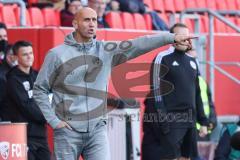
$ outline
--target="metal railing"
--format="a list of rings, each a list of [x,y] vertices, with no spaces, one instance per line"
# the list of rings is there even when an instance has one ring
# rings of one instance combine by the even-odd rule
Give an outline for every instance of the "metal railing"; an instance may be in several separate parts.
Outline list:
[[[194,9],[189,8],[191,9],[186,9],[181,12],[180,15],[180,20],[182,23],[185,17],[186,17],[188,13],[208,13],[209,19],[209,24],[208,22],[209,28],[209,58],[210,62],[207,64],[210,64],[210,85],[212,93],[213,98],[214,100],[214,77],[215,79],[214,69],[216,69],[228,77],[235,82],[237,82],[239,85],[239,80],[234,77],[219,67],[215,65],[214,56],[214,18],[216,18],[233,29],[239,33],[240,33],[240,27],[239,27],[223,16],[219,13],[210,9],[206,8]],[[198,30],[197,33],[199,33],[199,23],[200,19],[199,18],[195,18],[195,23],[197,23],[197,29],[195,26],[195,31],[196,29]],[[224,13],[234,14],[239,15],[240,12],[238,11],[224,11]]]
[[[201,61],[199,62],[203,64],[207,64],[209,65],[224,75],[236,83],[240,85],[240,80],[229,73],[217,65],[232,65],[230,66],[237,65],[235,66],[240,67],[240,62],[215,62],[215,65],[211,64],[213,63],[209,61],[208,62],[204,61],[206,62]]]
[[[20,26],[26,26],[26,4],[21,0],[0,0],[0,3],[6,4],[10,4],[15,3],[19,5],[20,7]]]

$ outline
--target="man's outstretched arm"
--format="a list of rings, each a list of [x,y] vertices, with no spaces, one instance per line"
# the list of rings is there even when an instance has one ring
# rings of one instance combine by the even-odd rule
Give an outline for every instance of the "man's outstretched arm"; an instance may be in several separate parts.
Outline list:
[[[184,35],[174,34],[166,32],[162,32],[157,34],[151,35],[142,36],[137,38],[119,42],[117,42],[119,46],[117,50],[113,51],[115,55],[117,55],[121,57],[122,58],[117,57],[113,59],[114,66],[122,63],[146,53],[147,53],[153,50],[166,45],[176,43],[183,45],[187,45],[187,46],[191,45],[190,40],[196,37],[191,36],[188,36]]]

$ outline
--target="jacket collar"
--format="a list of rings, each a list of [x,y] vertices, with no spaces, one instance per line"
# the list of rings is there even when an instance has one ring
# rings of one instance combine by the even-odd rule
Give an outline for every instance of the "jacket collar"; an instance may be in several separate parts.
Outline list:
[[[67,45],[74,46],[81,50],[85,49],[88,50],[96,45],[96,39],[92,38],[94,39],[92,39],[88,42],[83,43],[79,43],[75,40],[74,36],[75,32],[73,32],[71,33],[65,37],[64,43]]]

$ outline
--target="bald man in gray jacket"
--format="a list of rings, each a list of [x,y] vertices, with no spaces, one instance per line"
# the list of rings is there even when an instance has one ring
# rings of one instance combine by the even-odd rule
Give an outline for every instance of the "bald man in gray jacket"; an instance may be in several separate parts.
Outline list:
[[[94,38],[96,34],[97,24],[97,15],[95,11],[87,7],[80,10],[75,16],[73,22],[74,32],[66,36],[64,43],[50,50],[45,59],[41,68],[34,86],[33,96],[47,121],[51,125],[54,130],[54,149],[57,160],[77,160],[82,155],[85,160],[110,160],[109,149],[106,126],[106,106],[107,86],[112,67],[127,61],[162,46],[173,43],[178,43],[186,45],[190,45],[189,40],[194,37],[178,35],[163,32],[158,34],[145,36],[130,40],[122,41],[99,41]],[[52,105],[49,103],[48,94],[53,93]]]

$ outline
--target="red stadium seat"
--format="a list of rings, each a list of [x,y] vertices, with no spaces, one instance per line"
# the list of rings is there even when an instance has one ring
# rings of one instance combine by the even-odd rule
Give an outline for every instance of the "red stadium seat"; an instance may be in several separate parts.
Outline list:
[[[135,24],[135,29],[137,29],[146,30],[147,28],[144,17],[140,14],[138,13],[134,13],[133,16]]]
[[[168,25],[169,25],[169,19],[167,15],[163,13],[164,14],[158,14],[161,19]]]
[[[240,0],[235,0],[236,4],[238,10],[240,10]]]
[[[153,7],[152,0],[144,0],[144,4],[148,5],[149,9],[152,10],[153,10]]]
[[[180,12],[186,8],[185,5],[184,0],[176,0],[174,1],[175,5],[175,8],[176,12]]]
[[[153,2],[153,9],[159,12],[163,13],[164,11],[164,5],[163,1],[166,1],[164,0],[155,0],[151,1]]]
[[[225,0],[217,0],[216,3],[217,9],[220,10],[227,10],[228,9],[227,4]]]
[[[61,23],[60,20],[60,11],[59,10],[55,10],[55,13],[56,21],[58,25],[59,27]]]
[[[185,19],[185,23],[189,29],[189,30],[192,34],[194,31],[194,24],[192,19]]]
[[[18,25],[20,25],[20,9],[18,6],[16,9],[15,7],[14,13],[15,11],[16,20]],[[30,21],[30,16],[28,11],[26,8],[25,12],[26,20],[26,26],[32,26],[31,19]]]
[[[38,0],[29,0],[27,1],[30,6],[35,3],[38,3]]]
[[[205,0],[197,0],[196,3],[197,7],[200,8],[207,8],[207,5]]]
[[[175,11],[174,0],[164,0],[164,7],[166,12],[169,12],[174,13]]]
[[[206,33],[209,32],[209,21],[207,20],[209,20],[207,16],[201,16],[200,26],[201,24],[200,28],[201,27],[200,29],[202,33]]]
[[[216,8],[216,1],[214,0],[206,0],[207,7],[211,9],[216,10],[217,6]]]
[[[195,0],[185,0],[185,4],[186,8],[197,8],[197,5]]]
[[[236,17],[236,20],[235,20],[238,26],[240,26],[240,17]]]
[[[226,25],[222,22],[219,20],[215,18],[214,20],[215,28],[215,32],[222,33],[226,33]]]
[[[235,0],[226,0],[226,4],[227,4],[229,10],[237,10],[237,8],[238,10],[237,5]]]
[[[0,8],[0,22],[3,22],[2,17],[2,12]]]
[[[13,8],[12,6],[3,6],[1,11],[2,13],[2,19],[5,24],[9,27],[12,27],[17,26],[17,23]]]
[[[122,20],[124,29],[135,29],[135,25],[133,15],[127,12],[122,12],[121,15]]]
[[[153,29],[152,22],[152,18],[150,14],[144,14],[144,18],[146,23],[147,30],[152,30]]]
[[[121,13],[113,12],[108,12],[105,17],[105,19],[108,24],[111,28],[116,28],[121,29],[125,28],[123,26],[122,20],[120,14]]]
[[[60,24],[59,25],[56,18],[56,14],[54,9],[50,8],[43,8],[42,11],[45,24],[45,26],[59,26]]]
[[[29,11],[30,16],[32,24],[32,26],[39,27],[43,27],[45,26],[44,21],[44,19],[42,13],[40,9],[35,7],[30,8],[28,9]]]

